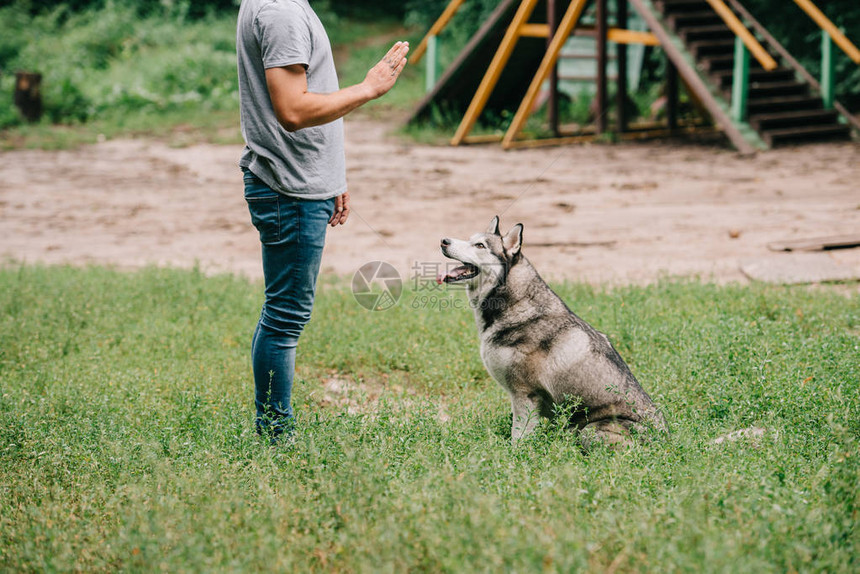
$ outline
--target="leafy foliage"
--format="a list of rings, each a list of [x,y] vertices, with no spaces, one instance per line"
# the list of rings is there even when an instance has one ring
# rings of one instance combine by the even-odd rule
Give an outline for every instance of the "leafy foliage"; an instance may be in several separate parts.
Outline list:
[[[235,114],[238,98],[235,77],[235,27],[236,0],[192,2],[185,0],[68,0],[58,3],[0,0],[0,94],[12,95],[15,70],[39,71],[44,74],[43,89],[47,122],[74,123],[103,119],[122,123],[133,115],[142,124],[141,118],[165,117],[223,112]],[[404,24],[416,39],[444,10],[447,0],[400,0],[340,2],[320,0],[313,3],[338,48],[347,45],[353,49],[338,49],[339,65],[345,84],[361,80],[366,69],[382,51],[379,42],[396,30],[401,38]],[[820,65],[820,36],[814,24],[793,4],[775,0],[747,0],[750,8],[812,73],[817,75]],[[450,61],[497,5],[499,0],[468,0],[443,35],[441,61]],[[860,110],[860,68],[837,49],[836,54],[837,96],[852,110]],[[856,42],[860,42],[860,4],[852,0],[833,0],[820,6]],[[420,71],[408,71],[408,78],[415,80],[402,93],[398,105],[407,106],[420,96]],[[4,98],[0,102],[0,129],[22,122],[10,102]],[[370,43],[355,36],[359,33],[372,34]],[[644,85],[649,98],[654,91]]]
[[[187,0],[63,0],[59,2],[44,2],[40,0],[0,0],[0,7],[15,6],[33,15],[44,13],[60,8],[71,13],[117,8],[132,9],[141,16],[149,16],[155,14],[171,15],[194,19],[234,10],[239,6],[241,0],[201,0],[197,1]]]
[[[118,4],[109,4],[105,9],[72,13],[63,7],[28,18],[21,5],[0,10],[0,26],[11,32],[0,43],[0,52],[4,57],[4,69],[38,70],[43,74],[43,95],[46,114],[49,120],[56,123],[83,122],[95,117],[116,116],[132,113],[162,113],[194,105],[209,111],[235,108],[238,99],[235,78],[235,24],[228,18],[208,18],[189,23],[178,17],[150,16],[141,18],[136,9]],[[5,76],[0,85],[11,87],[12,76]]]

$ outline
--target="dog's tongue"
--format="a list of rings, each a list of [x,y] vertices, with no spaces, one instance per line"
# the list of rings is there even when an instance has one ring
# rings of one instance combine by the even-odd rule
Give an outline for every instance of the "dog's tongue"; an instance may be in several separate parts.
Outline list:
[[[452,269],[445,273],[440,273],[437,277],[437,284],[441,284],[459,280],[461,276],[469,274],[472,270],[470,266],[464,265]]]
[[[439,285],[446,283],[449,279],[452,276],[450,272],[448,273],[439,273],[436,280]]]

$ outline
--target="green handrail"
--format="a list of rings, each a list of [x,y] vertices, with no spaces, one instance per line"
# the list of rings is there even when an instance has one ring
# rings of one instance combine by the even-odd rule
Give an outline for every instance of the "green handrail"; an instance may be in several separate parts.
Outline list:
[[[734,62],[732,92],[731,107],[731,112],[732,118],[736,121],[743,121],[746,115],[747,99],[749,87],[749,66],[750,54],[740,37],[735,38]]]

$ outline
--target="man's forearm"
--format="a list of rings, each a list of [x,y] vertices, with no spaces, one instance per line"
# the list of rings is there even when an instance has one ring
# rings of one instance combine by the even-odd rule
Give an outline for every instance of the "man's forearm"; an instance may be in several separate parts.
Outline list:
[[[325,124],[339,119],[362,105],[387,93],[395,83],[407,62],[406,57],[409,47],[407,42],[396,42],[386,56],[369,71],[363,82],[328,94],[311,93],[308,89],[306,71],[302,65],[295,65],[267,69],[265,73],[271,100],[278,121],[288,132]]]
[[[272,100],[279,123],[288,131],[294,131],[310,127],[326,124],[341,118],[374,98],[376,94],[362,82],[329,94],[319,94],[306,91],[300,94],[272,94],[276,98],[288,98],[288,104],[284,103],[280,105]]]

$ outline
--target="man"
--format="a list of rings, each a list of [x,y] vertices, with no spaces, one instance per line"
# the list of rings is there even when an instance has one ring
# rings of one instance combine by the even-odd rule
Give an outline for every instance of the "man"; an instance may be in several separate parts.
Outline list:
[[[343,225],[349,217],[350,206],[346,183],[342,117],[367,102],[388,93],[405,67],[408,43],[398,41],[360,84],[339,89],[330,43],[321,22],[306,0],[241,0],[237,27],[237,45],[241,124],[246,146],[239,164],[244,171],[245,195],[252,221],[260,235],[265,283],[265,300],[252,343],[252,358],[255,386],[257,432],[276,442],[280,436],[292,434],[293,419],[291,396],[298,339],[310,317],[327,226]]]

